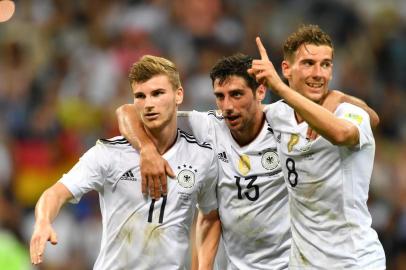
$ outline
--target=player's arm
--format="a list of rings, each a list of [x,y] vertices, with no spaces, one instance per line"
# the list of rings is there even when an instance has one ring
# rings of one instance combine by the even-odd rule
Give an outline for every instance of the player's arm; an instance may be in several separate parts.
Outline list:
[[[207,214],[203,214],[200,210],[196,222],[196,245],[198,260],[199,270],[212,270],[214,262],[221,234],[221,225],[218,210],[213,210]]]
[[[42,262],[46,242],[49,241],[53,244],[57,244],[57,235],[51,224],[58,214],[63,204],[73,197],[72,193],[61,183],[58,182],[48,189],[42,194],[37,203],[35,209],[35,225],[30,244],[30,250],[31,262],[34,264],[38,264]]]
[[[116,109],[116,113],[118,121],[120,133],[129,141],[134,148],[140,151],[140,163],[142,183],[142,193],[147,194],[149,193],[151,197],[158,200],[161,196],[166,194],[167,190],[167,175],[174,178],[174,174],[168,163],[157,150],[156,146],[148,136],[140,119],[137,114],[133,104],[125,104]]]
[[[257,44],[262,59],[253,61],[252,66],[248,71],[249,73],[254,75],[259,82],[264,83],[289,104],[314,130],[335,145],[343,145],[352,146],[359,143],[359,132],[356,126],[351,122],[338,118],[326,109],[303,96],[291,88],[282,81],[268,57],[266,51],[258,37],[257,40]]]
[[[379,125],[380,119],[377,113],[371,108],[362,100],[356,97],[349,95],[337,90],[331,90],[323,103],[323,107],[324,107],[329,110],[329,111],[334,112],[336,107],[340,104],[345,102],[348,103],[352,104],[358,107],[359,107],[368,113],[370,120],[371,127],[374,129]]]
[[[354,105],[361,108],[367,112],[369,116],[370,120],[370,124],[373,129],[377,127],[380,121],[378,114],[371,108],[362,100],[353,96],[349,95],[337,90],[330,90],[323,102],[322,106],[331,112],[334,113],[337,107],[342,103],[346,102]],[[307,138],[313,140],[317,138],[318,134],[309,126],[307,133]]]

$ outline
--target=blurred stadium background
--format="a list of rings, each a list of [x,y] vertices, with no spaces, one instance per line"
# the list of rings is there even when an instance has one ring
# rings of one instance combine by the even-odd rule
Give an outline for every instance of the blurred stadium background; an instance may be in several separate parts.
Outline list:
[[[289,33],[302,23],[317,23],[331,35],[335,43],[334,77],[331,88],[339,89],[363,99],[380,114],[381,123],[375,133],[376,145],[375,166],[371,183],[369,204],[373,219],[373,226],[379,234],[387,255],[388,269],[406,270],[406,1],[400,0],[284,0],[174,0],[128,1],[90,0],[21,0],[16,2],[15,14],[9,21],[0,23],[0,270],[31,269],[28,257],[28,244],[33,224],[33,207],[40,194],[74,164],[82,153],[93,145],[98,138],[116,136],[118,132],[114,111],[120,104],[133,102],[126,75],[130,64],[145,54],[161,55],[174,61],[179,66],[186,92],[186,99],[180,110],[206,110],[215,108],[208,72],[218,58],[238,51],[257,56],[254,38],[260,34],[276,67],[282,59],[281,45]],[[98,253],[101,224],[97,194],[90,194],[78,205],[69,205],[63,210],[55,223],[60,242],[57,247],[47,248],[45,263],[39,269],[91,269]]]

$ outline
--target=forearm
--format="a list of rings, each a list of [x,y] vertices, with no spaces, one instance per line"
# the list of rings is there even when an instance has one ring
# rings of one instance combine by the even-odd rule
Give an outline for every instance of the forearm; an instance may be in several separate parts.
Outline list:
[[[336,145],[354,145],[358,143],[359,137],[358,131],[353,124],[345,120],[338,118],[329,111],[298,93],[285,84],[281,82],[275,89],[278,94],[319,134],[331,142]]]
[[[221,225],[217,210],[205,215],[199,212],[196,227],[196,241],[197,253],[199,265],[199,270],[203,270],[212,269],[216,254],[221,234]]]
[[[47,223],[51,224],[55,219],[64,203],[69,200],[72,196],[68,190],[60,183],[56,183],[55,185],[45,191],[41,196],[36,205],[35,210],[35,218],[37,223]]]
[[[140,150],[144,147],[152,146],[154,145],[152,141],[148,136],[141,121],[138,116],[132,104],[126,104],[119,107],[116,111],[119,126],[119,130],[122,135],[128,140],[135,149]]]

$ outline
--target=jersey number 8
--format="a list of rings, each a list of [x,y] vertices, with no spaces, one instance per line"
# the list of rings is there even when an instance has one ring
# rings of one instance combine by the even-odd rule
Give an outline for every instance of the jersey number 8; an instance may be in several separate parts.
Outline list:
[[[291,186],[294,187],[297,185],[298,181],[298,174],[295,169],[295,161],[291,158],[287,158],[286,163],[286,167],[288,171],[288,176],[287,178]]]

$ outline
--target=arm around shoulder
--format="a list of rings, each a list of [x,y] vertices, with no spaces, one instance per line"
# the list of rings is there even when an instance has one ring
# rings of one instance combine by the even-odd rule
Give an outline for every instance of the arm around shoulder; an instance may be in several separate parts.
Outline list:
[[[372,129],[376,129],[380,122],[380,119],[378,115],[372,108],[368,106],[366,102],[361,99],[358,98],[347,94],[345,94],[337,90],[331,90],[332,94],[339,95],[341,96],[341,102],[346,102],[352,104],[361,108],[367,112],[369,116]]]
[[[116,114],[120,133],[128,140],[135,149],[140,150],[143,143],[152,143],[148,137],[144,129],[140,119],[138,118],[133,104],[125,104],[120,106],[120,107],[116,109]]]

